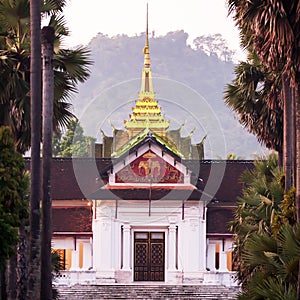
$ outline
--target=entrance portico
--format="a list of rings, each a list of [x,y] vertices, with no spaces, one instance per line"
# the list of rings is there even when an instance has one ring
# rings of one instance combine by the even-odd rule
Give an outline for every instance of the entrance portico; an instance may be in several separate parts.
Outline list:
[[[109,282],[128,283],[139,281],[157,281],[174,284],[187,283],[200,283],[203,279],[203,275],[206,265],[206,240],[199,234],[206,231],[205,224],[202,220],[203,203],[199,201],[187,201],[184,208],[185,216],[182,220],[182,203],[176,200],[152,201],[151,206],[151,213],[149,217],[149,201],[141,200],[134,206],[126,201],[118,200],[118,218],[115,218],[116,200],[110,200],[103,201],[96,200],[96,217],[93,221],[94,242],[93,247],[94,251],[93,268],[96,272],[96,282],[101,283]]]

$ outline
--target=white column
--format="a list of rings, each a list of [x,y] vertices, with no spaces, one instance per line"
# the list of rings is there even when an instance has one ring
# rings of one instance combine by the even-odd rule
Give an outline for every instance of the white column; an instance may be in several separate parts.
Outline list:
[[[200,271],[200,255],[199,242],[200,236],[199,227],[199,219],[200,218],[196,217],[195,218],[191,218],[187,220],[189,223],[188,232],[186,232],[187,236],[186,250],[187,260],[188,263],[185,269],[186,270],[190,272],[195,272]]]
[[[88,270],[91,266],[91,246],[89,242],[83,242],[83,269]]]
[[[71,265],[70,270],[79,270],[79,250],[77,246],[76,251],[74,248],[72,251],[72,261]]]
[[[215,271],[215,251],[216,245],[214,244],[208,244],[207,253],[207,268],[211,271]]]
[[[114,217],[115,207],[114,208],[115,202],[110,202],[106,201],[105,203],[99,201],[97,204],[97,211],[96,218],[93,223],[94,224],[93,247],[93,266],[96,271],[96,280],[99,282],[115,282],[115,268],[116,246],[116,237]]]
[[[130,270],[130,229],[132,227],[128,224],[124,224],[123,227],[123,268],[121,269],[126,270]]]
[[[207,209],[204,205],[204,203],[201,204],[200,221],[200,236],[199,240],[200,246],[199,244],[200,252],[200,271],[206,271],[207,257],[207,249],[206,244],[207,246],[206,231],[206,213]]]
[[[114,240],[111,240],[115,237],[112,235],[112,222],[110,218],[108,217],[101,217],[100,219],[99,217],[100,229],[100,236],[101,240],[99,249],[97,249],[97,255],[99,256],[100,266],[101,269],[106,271],[107,270],[111,270],[112,268],[113,245]]]
[[[219,271],[222,272],[228,272],[227,265],[227,256],[226,252],[221,249],[220,248],[220,253],[219,258],[220,256],[219,267]]]
[[[169,229],[169,242],[168,246],[169,250],[169,271],[173,271],[176,270],[176,225],[174,224],[170,224]]]
[[[92,239],[93,245],[93,269],[98,271],[100,270],[101,262],[99,255],[99,250],[101,246],[101,240],[100,235],[101,227],[100,220],[96,219],[94,219],[93,222],[93,241]]]

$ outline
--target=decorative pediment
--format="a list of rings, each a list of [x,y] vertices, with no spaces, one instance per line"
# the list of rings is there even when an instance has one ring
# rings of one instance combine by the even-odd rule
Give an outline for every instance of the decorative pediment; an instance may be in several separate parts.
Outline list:
[[[134,160],[119,171],[115,175],[115,182],[118,183],[173,183],[184,183],[184,174],[179,170],[166,161],[155,153],[150,150],[148,151]]]

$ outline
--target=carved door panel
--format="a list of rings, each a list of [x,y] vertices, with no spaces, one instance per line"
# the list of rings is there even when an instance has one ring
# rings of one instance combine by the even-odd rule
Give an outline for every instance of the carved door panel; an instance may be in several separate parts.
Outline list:
[[[134,250],[134,280],[137,281],[145,281],[149,280],[148,276],[149,252],[149,248],[148,237],[149,233],[135,233]]]
[[[135,232],[134,247],[134,281],[164,281],[164,258],[165,254],[164,233],[162,232]]]

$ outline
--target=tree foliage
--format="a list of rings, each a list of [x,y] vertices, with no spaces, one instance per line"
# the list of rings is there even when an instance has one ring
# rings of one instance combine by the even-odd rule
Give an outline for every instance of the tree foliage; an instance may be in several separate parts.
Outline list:
[[[30,147],[30,101],[29,97],[30,81],[30,0],[17,0],[15,1],[5,0],[0,2],[0,102],[0,125],[5,125],[10,127],[14,135],[17,150],[23,153]],[[49,17],[49,26],[53,26],[55,30],[55,49],[54,68],[55,78],[54,113],[53,124],[55,130],[64,125],[73,117],[69,100],[73,93],[77,91],[77,84],[86,80],[89,76],[89,72],[88,68],[91,63],[89,56],[89,50],[84,47],[79,47],[75,49],[61,49],[61,39],[69,33],[62,14],[62,9],[65,4],[65,0],[54,1],[53,0],[42,1],[42,14]]]
[[[286,188],[290,189],[292,182],[293,174],[295,174],[295,197],[297,221],[299,224],[300,216],[300,167],[299,163],[300,149],[300,104],[299,99],[300,75],[300,65],[299,46],[300,36],[299,32],[300,24],[300,8],[299,1],[280,1],[282,0],[266,1],[228,0],[229,13],[233,13],[233,17],[240,31],[243,38],[242,43],[246,46],[251,45],[262,62],[270,71],[281,74],[283,88],[284,128],[284,137],[283,149],[284,159],[283,163],[286,174]],[[300,299],[300,266],[298,266],[297,298]],[[278,101],[274,101],[273,105],[276,106]],[[292,125],[294,121],[296,125]]]
[[[272,235],[253,233],[247,239],[242,256],[246,266],[251,270],[251,274],[243,291],[239,298],[244,300],[261,299],[270,299],[279,300],[286,299],[293,300],[297,299],[297,286],[298,266],[300,246],[300,227],[297,225],[293,226],[288,223],[282,225],[278,234],[276,237]]]
[[[193,43],[197,50],[200,50],[206,53],[207,55],[212,56],[216,56],[225,61],[232,61],[234,56],[235,52],[228,47],[227,42],[222,36],[221,34],[216,34],[212,35],[203,35],[194,39]]]
[[[84,131],[77,119],[72,119],[68,124],[66,133],[63,135],[60,133],[54,137],[53,142],[53,156],[60,157],[91,157],[91,150],[96,139],[92,137],[84,135]]]
[[[28,190],[28,177],[25,176],[24,171],[24,164],[22,156],[15,151],[13,138],[8,127],[1,126],[0,129],[0,233],[0,268],[3,267],[5,260],[13,254],[15,248],[14,247],[18,241],[18,229],[22,219],[26,219],[28,216],[27,206],[28,202],[23,201],[23,197]]]
[[[295,193],[294,189],[286,193],[284,191],[284,178],[283,171],[278,166],[277,157],[275,153],[269,156],[266,160],[260,159],[256,160],[254,169],[246,171],[241,178],[241,181],[244,185],[243,193],[234,212],[234,220],[230,222],[230,231],[235,234],[234,247],[234,260],[237,271],[237,279],[244,289],[238,299],[296,299],[298,265],[300,246],[300,228],[296,224],[295,201]]]
[[[287,72],[292,79],[299,82],[298,74],[300,65],[299,46],[300,32],[299,34],[300,18],[300,9],[299,2],[294,0],[288,1],[277,0],[271,1],[266,1],[228,0],[229,13],[233,13],[233,17],[243,37],[242,42],[243,45],[251,44],[255,49],[262,62],[273,71],[283,70]]]
[[[246,62],[240,62],[235,68],[235,78],[231,84],[227,84],[224,94],[224,102],[234,111],[238,118],[240,123],[251,133],[255,135],[260,143],[264,144],[268,148],[277,151],[282,151],[283,137],[283,104],[280,96],[281,88],[281,79],[279,75],[269,71],[260,61],[254,52],[250,52]],[[248,51],[253,51],[252,48],[248,47]]]

